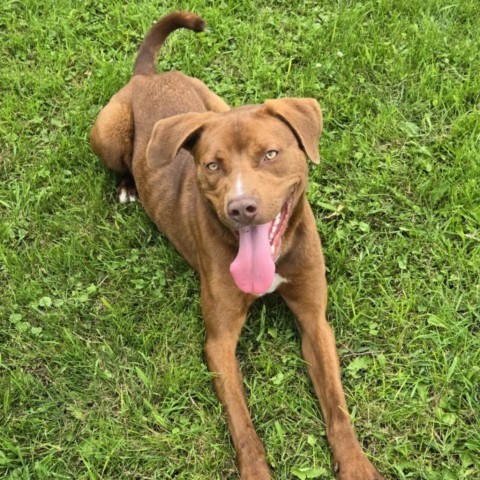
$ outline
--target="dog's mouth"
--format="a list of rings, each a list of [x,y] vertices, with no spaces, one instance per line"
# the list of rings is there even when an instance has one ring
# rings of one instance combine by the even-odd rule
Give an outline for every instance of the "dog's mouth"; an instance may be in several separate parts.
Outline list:
[[[239,249],[236,257],[230,266],[230,271],[238,288],[244,292],[259,295],[266,293],[271,286],[275,275],[275,262],[280,257],[282,238],[288,225],[293,202],[293,192],[291,192],[279,212],[273,220],[264,224],[243,226],[238,229],[239,239]]]
[[[289,195],[289,196],[278,215],[269,223],[269,232],[268,239],[269,239],[271,255],[274,262],[278,259],[281,249],[281,244],[282,238],[286,230],[290,216],[293,200],[293,193]]]

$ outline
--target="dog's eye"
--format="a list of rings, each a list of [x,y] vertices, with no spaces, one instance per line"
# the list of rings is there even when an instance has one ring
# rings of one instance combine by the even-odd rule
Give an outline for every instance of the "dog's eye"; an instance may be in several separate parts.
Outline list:
[[[206,168],[210,170],[211,171],[217,171],[219,168],[219,164],[216,162],[211,162],[207,164],[206,163]]]
[[[278,151],[274,150],[269,150],[265,155],[264,159],[268,161],[272,161],[273,160],[277,157],[278,153]]]

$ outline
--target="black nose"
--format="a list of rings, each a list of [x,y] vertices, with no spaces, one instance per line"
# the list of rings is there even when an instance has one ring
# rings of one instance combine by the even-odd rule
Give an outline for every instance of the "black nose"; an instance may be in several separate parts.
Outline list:
[[[245,224],[249,224],[254,218],[258,212],[258,201],[254,197],[248,196],[240,196],[229,201],[227,207],[227,212],[230,218],[236,222]]]

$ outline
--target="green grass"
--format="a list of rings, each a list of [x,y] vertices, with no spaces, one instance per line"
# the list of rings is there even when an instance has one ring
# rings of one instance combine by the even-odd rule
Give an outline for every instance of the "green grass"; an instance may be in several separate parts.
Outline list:
[[[480,478],[480,339],[480,11],[477,0],[429,0],[303,1],[209,2],[190,0],[175,5],[201,13],[209,23],[210,33],[175,32],[161,54],[159,70],[175,68],[200,78],[234,106],[282,96],[316,97],[326,115],[320,167],[311,167],[311,197],[329,269],[329,318],[336,332],[347,398],[358,433],[369,455],[389,479],[459,480]],[[236,479],[233,448],[203,360],[203,332],[196,276],[153,227],[139,205],[117,205],[114,200],[115,178],[101,166],[88,147],[89,130],[100,108],[128,81],[138,45],[151,23],[173,7],[165,2],[3,0],[0,12],[1,52],[0,161],[0,477],[10,479]],[[292,316],[274,295],[255,305],[238,349],[254,422],[264,442],[277,479],[301,478],[298,468],[316,469],[319,478],[332,478],[324,424],[300,355],[298,334]]]

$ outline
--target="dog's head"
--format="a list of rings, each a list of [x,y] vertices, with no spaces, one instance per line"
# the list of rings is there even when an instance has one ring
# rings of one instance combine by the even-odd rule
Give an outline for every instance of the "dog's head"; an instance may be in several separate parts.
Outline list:
[[[282,237],[288,229],[289,219],[306,187],[307,181],[307,156],[315,163],[319,163],[318,142],[322,128],[322,117],[320,108],[316,100],[286,98],[266,101],[263,105],[240,107],[224,113],[205,112],[184,114],[158,121],[155,126],[147,150],[147,160],[150,166],[156,168],[171,163],[181,148],[189,150],[195,159],[197,184],[201,193],[213,208],[221,222],[239,236],[239,252],[231,267],[231,272],[238,286],[244,291],[254,293],[264,293],[270,286],[275,270],[274,263],[280,254]]]

